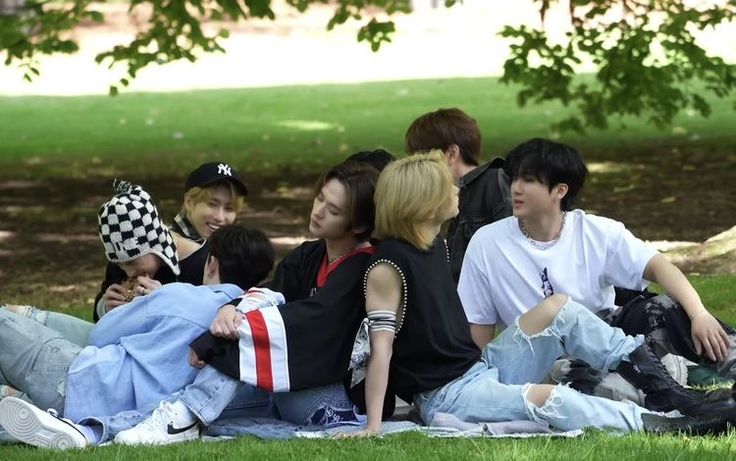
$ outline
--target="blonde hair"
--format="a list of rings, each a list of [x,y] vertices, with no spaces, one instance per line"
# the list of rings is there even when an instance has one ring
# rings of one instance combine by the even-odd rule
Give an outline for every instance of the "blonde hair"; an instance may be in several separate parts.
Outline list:
[[[378,180],[374,197],[376,208],[376,233],[380,239],[393,238],[403,239],[418,248],[425,249],[430,248],[434,236],[425,235],[422,226],[435,220],[438,210],[443,210],[452,205],[454,190],[454,183],[442,151],[434,150],[427,154],[410,156],[391,163],[384,169]]]
[[[193,187],[186,191],[184,196],[184,200],[181,211],[186,216],[188,212],[186,208],[186,202],[191,201],[194,205],[209,201],[212,197],[214,187],[221,185],[225,185],[229,190],[233,208],[235,212],[239,212],[245,202],[244,196],[238,192],[238,191],[232,183],[225,181],[221,181],[205,187]]]

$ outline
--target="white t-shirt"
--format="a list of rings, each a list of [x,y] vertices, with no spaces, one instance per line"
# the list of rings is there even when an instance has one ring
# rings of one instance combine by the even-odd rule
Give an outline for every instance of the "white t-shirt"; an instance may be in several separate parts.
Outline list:
[[[614,286],[638,290],[644,289],[649,283],[643,279],[643,272],[648,262],[657,252],[635,237],[618,221],[587,214],[580,209],[568,212],[563,230],[558,242],[545,250],[533,246],[521,232],[517,218],[513,216],[482,227],[471,239],[464,258],[458,286],[458,291],[469,322],[482,325],[502,324],[506,326],[553,293],[565,294],[594,312],[606,308],[614,308]]]

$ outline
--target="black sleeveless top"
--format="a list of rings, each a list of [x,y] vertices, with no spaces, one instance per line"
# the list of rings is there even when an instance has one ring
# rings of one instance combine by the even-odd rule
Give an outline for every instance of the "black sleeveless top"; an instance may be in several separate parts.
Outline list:
[[[415,394],[441,387],[462,375],[480,359],[480,351],[471,338],[469,325],[460,301],[450,269],[446,244],[439,237],[428,251],[421,250],[403,241],[391,240],[382,241],[372,258],[367,274],[373,266],[387,261],[400,273],[403,284],[402,308],[397,312],[397,331],[393,347],[389,379],[389,390],[408,402],[412,402]]]

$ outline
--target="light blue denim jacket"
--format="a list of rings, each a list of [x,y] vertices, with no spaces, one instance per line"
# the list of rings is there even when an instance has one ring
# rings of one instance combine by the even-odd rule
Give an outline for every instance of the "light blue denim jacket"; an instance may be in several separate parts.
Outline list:
[[[89,345],[82,350],[69,369],[66,385],[65,417],[75,421],[85,417],[111,415],[156,403],[193,381],[199,370],[188,365],[187,359],[189,343],[208,329],[219,307],[242,294],[242,289],[232,284],[197,286],[181,283],[171,283],[110,312],[97,323],[90,334]]]

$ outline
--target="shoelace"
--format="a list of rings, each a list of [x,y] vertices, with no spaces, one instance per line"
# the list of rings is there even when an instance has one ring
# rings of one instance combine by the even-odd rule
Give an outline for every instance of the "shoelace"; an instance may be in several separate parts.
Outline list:
[[[78,433],[87,441],[87,438],[82,431],[80,431],[78,427],[68,419],[60,417],[57,410],[51,408],[47,409],[47,413],[59,421],[71,427]]]
[[[675,389],[694,399],[698,399],[702,396],[698,392],[683,386],[674,379],[669,372],[666,367],[659,358],[655,352],[653,343],[649,342],[647,344],[647,352],[653,359],[655,366],[667,383]]]
[[[150,418],[146,420],[143,424],[147,427],[153,428],[154,429],[162,427],[166,427],[170,422],[173,422],[174,418],[174,413],[170,408],[167,402],[162,402],[153,412]]]

